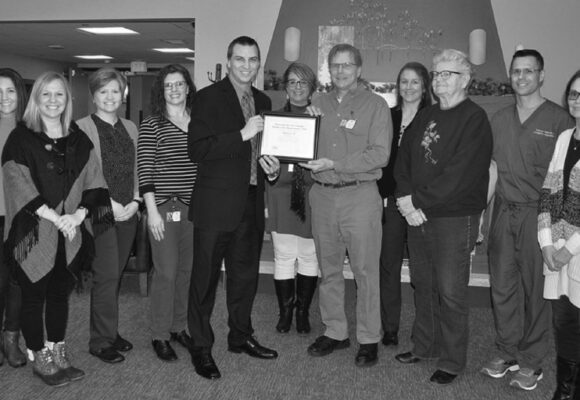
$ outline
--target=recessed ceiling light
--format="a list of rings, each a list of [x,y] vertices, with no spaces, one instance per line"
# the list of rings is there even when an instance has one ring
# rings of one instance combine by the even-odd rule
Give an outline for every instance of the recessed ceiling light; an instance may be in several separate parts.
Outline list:
[[[103,55],[78,55],[74,56],[74,57],[82,59],[93,60],[110,60],[114,58],[109,56]]]
[[[93,34],[102,35],[138,35],[139,33],[133,30],[122,27],[83,27],[81,28],[76,28],[79,30]]]
[[[195,57],[186,57],[184,58],[191,61],[195,61]]]
[[[194,53],[194,50],[187,48],[155,48],[152,50],[164,53]]]

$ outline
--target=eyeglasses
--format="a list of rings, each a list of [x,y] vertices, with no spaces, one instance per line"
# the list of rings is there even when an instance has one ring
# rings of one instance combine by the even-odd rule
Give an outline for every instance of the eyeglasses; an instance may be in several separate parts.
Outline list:
[[[522,69],[513,69],[510,71],[510,75],[513,77],[517,77],[523,74],[525,76],[529,76],[536,72],[541,71],[540,69],[536,69],[524,68]]]
[[[175,82],[168,82],[163,85],[165,90],[183,89],[186,85],[186,82],[184,81],[179,81]]]
[[[460,75],[463,73],[462,72],[446,70],[442,70],[444,71],[431,71],[430,73],[432,81],[433,80],[437,79],[438,77],[442,79],[443,80],[447,80],[453,75]]]
[[[357,65],[353,63],[347,62],[345,63],[331,63],[330,66],[330,70],[335,71],[337,71],[342,67],[343,70],[348,71],[352,71],[355,67],[356,69]]]
[[[575,90],[571,90],[568,95],[568,100],[571,101],[576,101],[580,96],[580,92],[579,92]]]
[[[308,82],[304,80],[288,80],[286,83],[288,87],[294,88],[300,86],[301,88],[304,87],[308,86]]]

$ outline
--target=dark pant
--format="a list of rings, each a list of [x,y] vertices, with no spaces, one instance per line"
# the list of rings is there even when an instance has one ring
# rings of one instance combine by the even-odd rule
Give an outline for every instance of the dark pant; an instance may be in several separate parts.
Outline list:
[[[470,273],[470,254],[477,240],[479,215],[462,217],[432,218],[419,227],[408,227],[411,274],[411,281],[415,290],[416,315],[413,329],[414,353],[418,356],[428,358],[439,357],[437,368],[453,374],[459,374],[465,369],[468,343],[468,285]]]
[[[407,223],[405,219],[399,212],[396,205],[396,201],[394,197],[387,198],[387,205],[384,209],[384,218],[382,228],[382,239],[380,261],[380,286],[381,314],[382,328],[384,332],[398,332],[401,312],[401,270],[404,254],[404,249],[407,232]]]
[[[21,329],[28,349],[39,352],[44,346],[44,329],[46,324],[47,340],[53,342],[64,341],[69,311],[68,299],[74,285],[74,280],[73,276],[66,267],[66,258],[64,244],[64,237],[59,232],[59,239],[54,268],[39,281],[32,283],[21,268],[17,268],[16,275],[22,291],[22,302]]]
[[[229,329],[228,344],[235,346],[244,343],[253,333],[251,321],[251,313],[254,299],[256,294],[259,270],[259,258],[263,232],[259,231],[256,225],[256,189],[250,189],[242,220],[236,229],[231,232],[216,231],[194,227],[194,253],[190,287],[188,317],[188,325],[195,347],[211,348],[214,342],[214,334],[210,324],[222,262],[225,259],[226,279],[226,300],[229,317],[228,322]]]
[[[4,248],[0,243],[0,332],[2,331],[2,327],[8,331],[16,332],[20,330],[21,291],[20,287],[10,272],[10,268],[4,261]],[[4,225],[5,221],[4,216],[0,216],[0,237],[4,237]]]
[[[569,300],[567,296],[563,296],[556,300],[551,301],[553,316],[553,323],[555,331],[555,338],[557,354],[558,356],[574,362],[580,362],[580,309],[573,305]]]
[[[521,367],[539,369],[547,355],[549,347],[550,315],[550,303],[543,298],[544,277],[543,272],[543,259],[537,238],[537,206],[508,203],[496,196],[490,230],[488,247],[489,251],[490,281],[494,316],[496,327],[496,343],[503,359],[517,359]]]
[[[135,216],[128,221],[116,222],[115,226],[98,236],[95,240],[95,258],[92,265],[93,275],[93,285],[91,290],[90,313],[90,334],[89,347],[94,350],[111,346],[116,338],[118,329],[118,295],[120,279],[127,262],[134,241],[137,224],[137,217]]]
[[[176,198],[174,198],[158,206],[158,210],[165,221],[164,239],[157,241],[149,229],[153,266],[153,271],[151,279],[150,304],[151,312],[151,332],[152,340],[168,340],[172,332],[180,332],[186,329],[187,323],[187,314],[189,290],[194,251],[193,242],[193,223],[186,218],[188,207]],[[174,218],[176,212],[179,212],[180,218]]]

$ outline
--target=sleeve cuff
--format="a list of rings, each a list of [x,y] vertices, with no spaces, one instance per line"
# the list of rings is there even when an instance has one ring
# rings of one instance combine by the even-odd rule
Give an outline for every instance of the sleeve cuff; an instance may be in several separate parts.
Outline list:
[[[552,235],[550,229],[542,229],[538,231],[538,241],[541,249],[542,248],[548,246],[553,245]]]

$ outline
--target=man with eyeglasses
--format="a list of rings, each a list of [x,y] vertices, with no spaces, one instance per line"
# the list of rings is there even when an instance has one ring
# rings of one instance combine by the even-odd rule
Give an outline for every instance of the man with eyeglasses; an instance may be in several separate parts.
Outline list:
[[[389,108],[385,101],[365,88],[359,81],[362,69],[362,60],[359,50],[349,44],[338,44],[331,49],[328,58],[330,73],[333,86],[331,91],[314,99],[309,111],[313,115],[322,115],[317,159],[300,165],[311,170],[315,182],[309,194],[312,211],[312,229],[322,274],[319,290],[320,309],[325,331],[307,350],[312,357],[325,356],[336,350],[350,347],[344,304],[345,284],[343,274],[343,263],[347,249],[357,288],[356,323],[356,335],[359,347],[355,360],[356,365],[363,367],[375,365],[378,359],[378,343],[381,338],[381,329],[379,283],[379,263],[382,229],[381,223],[382,203],[376,183],[382,173],[381,168],[387,164],[392,140],[392,125]]]
[[[511,85],[515,93],[516,103],[497,112],[491,120],[494,142],[493,159],[497,165],[498,177],[489,240],[490,281],[494,315],[496,324],[496,342],[499,354],[481,369],[482,373],[494,378],[504,377],[508,372],[517,372],[510,381],[510,386],[532,391],[543,377],[542,362],[547,355],[550,323],[550,306],[543,298],[543,260],[537,237],[537,211],[540,192],[558,135],[573,124],[569,115],[558,105],[542,97],[541,88],[544,78],[544,60],[537,50],[526,49],[517,51],[513,56],[510,68]]]
[[[251,313],[259,276],[259,259],[264,229],[264,174],[257,164],[256,136],[263,128],[263,120],[259,112],[271,110],[271,101],[266,95],[252,86],[261,64],[259,47],[255,40],[244,35],[231,41],[227,51],[228,76],[212,85],[199,91],[194,100],[189,128],[189,153],[192,161],[198,163],[198,175],[188,215],[194,221],[194,257],[189,296],[188,327],[194,344],[190,350],[195,370],[200,376],[216,380],[222,376],[211,354],[215,336],[210,324],[222,262],[225,261],[227,306],[229,318],[228,351],[235,353],[245,353],[252,357],[271,360],[278,356],[277,352],[261,345],[253,336]],[[266,156],[259,162],[269,178],[275,179],[279,171],[279,160]]]

